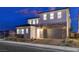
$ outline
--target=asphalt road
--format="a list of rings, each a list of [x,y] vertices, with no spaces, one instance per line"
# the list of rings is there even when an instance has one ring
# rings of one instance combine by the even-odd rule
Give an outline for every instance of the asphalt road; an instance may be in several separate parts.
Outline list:
[[[44,48],[34,46],[24,45],[11,43],[0,42],[0,52],[68,52],[66,51],[58,50],[56,49]]]

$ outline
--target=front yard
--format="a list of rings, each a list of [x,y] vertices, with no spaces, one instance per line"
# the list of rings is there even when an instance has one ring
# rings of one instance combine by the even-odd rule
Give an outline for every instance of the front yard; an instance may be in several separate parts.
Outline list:
[[[26,42],[30,43],[28,42],[34,43],[43,44],[54,45],[61,46],[59,45],[64,46],[77,47],[79,47],[79,38],[77,39],[67,39],[66,43],[65,40],[66,39],[37,39],[35,40],[31,39],[27,39],[14,37],[8,37],[4,40],[8,40],[20,42]]]

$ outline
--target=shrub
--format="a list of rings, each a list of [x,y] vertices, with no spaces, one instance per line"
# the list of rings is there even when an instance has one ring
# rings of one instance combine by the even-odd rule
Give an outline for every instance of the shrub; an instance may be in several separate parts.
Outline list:
[[[65,45],[68,46],[72,46],[74,41],[72,40],[68,40]]]

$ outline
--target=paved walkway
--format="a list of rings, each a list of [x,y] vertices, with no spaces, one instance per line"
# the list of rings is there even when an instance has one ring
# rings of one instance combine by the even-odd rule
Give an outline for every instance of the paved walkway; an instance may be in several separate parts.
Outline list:
[[[59,46],[51,45],[41,44],[29,43],[20,42],[10,41],[0,40],[0,42],[9,43],[18,44],[31,46],[37,47],[44,48],[56,49],[60,50],[67,51],[79,52],[79,48],[68,47],[64,46]]]

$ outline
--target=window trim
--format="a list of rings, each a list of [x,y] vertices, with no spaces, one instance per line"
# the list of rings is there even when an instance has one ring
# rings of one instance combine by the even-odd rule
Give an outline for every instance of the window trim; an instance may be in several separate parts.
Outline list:
[[[34,18],[32,21],[32,24],[36,24],[36,22]]]
[[[20,29],[17,29],[17,34],[20,34]]]
[[[24,34],[24,29],[21,29],[21,34]]]
[[[47,14],[43,14],[43,20],[47,20]]]
[[[62,18],[62,13],[63,12],[59,11],[57,13],[57,18],[60,19]]]
[[[40,23],[39,22],[39,19],[36,19],[36,24]]]
[[[54,19],[54,12],[53,12],[51,13],[50,14],[50,19]]]
[[[26,29],[26,34],[30,33],[29,32],[29,29],[27,27]]]
[[[31,24],[32,24],[32,20],[28,20],[28,23]]]

